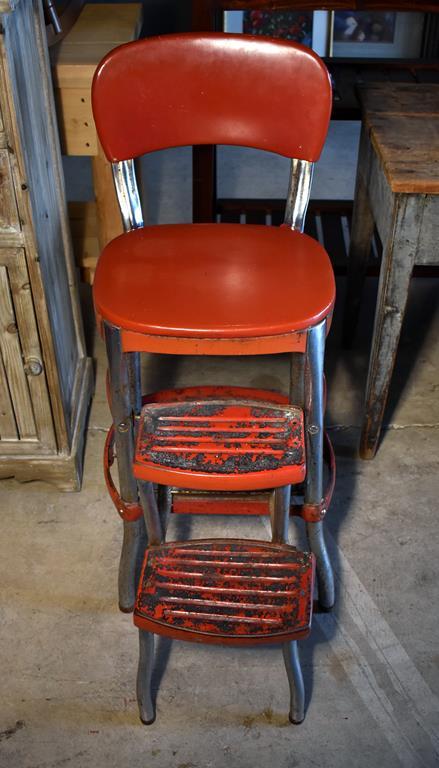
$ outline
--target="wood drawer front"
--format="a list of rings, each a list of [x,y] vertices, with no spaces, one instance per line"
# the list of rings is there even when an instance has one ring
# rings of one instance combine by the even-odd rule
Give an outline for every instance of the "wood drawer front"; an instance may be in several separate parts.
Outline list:
[[[52,453],[55,449],[55,442],[51,410],[27,267],[24,249],[0,249],[0,454],[41,453]]]
[[[12,180],[12,175],[9,160],[9,154],[7,149],[0,149],[0,236],[14,234],[20,231],[20,223],[15,195]]]

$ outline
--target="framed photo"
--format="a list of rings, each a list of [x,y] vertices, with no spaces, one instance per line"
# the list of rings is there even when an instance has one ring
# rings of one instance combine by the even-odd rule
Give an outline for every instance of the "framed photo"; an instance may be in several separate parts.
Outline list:
[[[243,33],[273,37],[296,41],[313,48],[320,55],[326,55],[328,49],[329,31],[329,13],[325,11],[250,11],[224,11],[224,31],[234,33]]]
[[[332,48],[331,55],[341,57],[414,58],[420,56],[424,22],[424,13],[400,13],[389,11],[355,11],[333,11],[332,36]]]
[[[312,47],[319,55],[352,58],[415,58],[420,55],[424,23],[424,14],[386,11],[274,11],[224,11],[224,31],[269,36],[293,40]]]

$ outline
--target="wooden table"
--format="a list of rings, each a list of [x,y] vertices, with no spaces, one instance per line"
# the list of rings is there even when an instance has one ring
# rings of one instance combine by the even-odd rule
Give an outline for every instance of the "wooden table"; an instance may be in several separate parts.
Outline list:
[[[359,120],[359,107],[356,95],[356,80],[366,82],[387,80],[416,81],[438,82],[438,63],[436,57],[431,62],[420,58],[416,61],[409,60],[376,59],[329,57],[325,59],[333,81],[334,91],[332,119]],[[230,10],[298,11],[337,10],[378,11],[411,11],[439,13],[438,0],[192,0],[192,30],[196,32],[219,30],[223,29],[223,11]],[[218,206],[216,191],[216,148],[209,145],[193,147],[193,220],[197,222],[215,222],[219,207],[230,209],[230,201],[222,200]],[[253,211],[253,200],[245,201],[244,211]]]
[[[352,338],[357,321],[373,230],[376,225],[383,247],[375,320],[366,391],[360,448],[362,458],[373,458],[376,452],[405,310],[411,275],[414,265],[439,265],[439,85],[384,84],[369,85],[362,90],[363,123],[358,166],[349,258],[348,287],[345,323],[349,342]]]
[[[91,279],[99,252],[107,242],[122,233],[122,224],[115,194],[110,165],[106,159],[98,142],[92,114],[91,101],[91,84],[95,69],[102,58],[114,47],[137,38],[141,23],[141,3],[122,4],[85,5],[76,23],[59,45],[52,49],[52,69],[62,150],[65,155],[87,155],[92,157],[93,182],[96,204],[70,206],[74,245],[81,245],[81,253],[76,254],[80,265]]]

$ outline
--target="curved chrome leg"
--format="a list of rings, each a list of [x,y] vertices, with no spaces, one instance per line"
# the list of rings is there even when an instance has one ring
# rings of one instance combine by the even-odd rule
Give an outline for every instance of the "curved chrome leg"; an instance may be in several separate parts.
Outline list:
[[[303,678],[299,658],[297,641],[290,641],[283,644],[283,653],[290,689],[290,707],[289,718],[291,723],[296,724],[303,722],[305,715],[305,698]]]
[[[306,443],[307,455],[307,472],[304,498],[305,504],[316,505],[321,504],[323,493],[323,419],[324,415],[323,370],[326,329],[326,321],[308,330],[307,351],[307,374],[305,378],[305,401],[308,405],[305,410]],[[314,523],[307,523],[307,534],[310,547],[316,558],[316,564],[319,602],[323,610],[330,610],[334,604],[334,580],[331,565],[324,541],[322,521]]]
[[[154,645],[154,636],[152,633],[139,629],[139,661],[137,677],[137,698],[140,718],[145,725],[153,724],[155,718],[155,713],[151,693],[151,683],[153,667]]]
[[[122,612],[129,613],[133,611],[135,603],[137,590],[144,553],[147,545],[147,538],[145,524],[143,516],[137,520],[129,522],[124,520],[123,527],[123,541],[120,559],[119,568],[118,588],[119,596],[119,607]]]
[[[274,490],[274,497],[271,506],[271,519],[272,541],[279,543],[288,543],[290,506],[291,490],[291,485],[280,487]]]
[[[333,572],[325,542],[322,522],[308,522],[306,525],[307,536],[310,548],[316,558],[316,568],[319,604],[322,610],[329,611],[333,608],[335,601],[335,589]]]
[[[168,486],[159,485],[157,488],[157,500],[160,520],[164,539],[165,540],[169,520],[172,510],[172,497],[171,488]]]
[[[110,404],[115,431],[115,439],[120,491],[121,498],[126,502],[137,503],[138,499],[137,483],[132,472],[134,445],[134,416],[140,405],[140,363],[138,354],[122,352],[120,329],[104,322],[104,328],[109,370]],[[124,533],[119,572],[119,604],[122,611],[129,612],[133,610],[137,585],[139,566],[139,560],[143,555],[141,547],[146,545],[144,520],[124,523]]]

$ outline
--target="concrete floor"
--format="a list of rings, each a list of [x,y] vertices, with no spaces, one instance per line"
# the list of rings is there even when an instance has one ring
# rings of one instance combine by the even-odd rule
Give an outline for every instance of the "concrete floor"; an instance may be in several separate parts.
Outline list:
[[[337,607],[332,614],[315,615],[311,637],[300,646],[307,694],[307,717],[300,727],[288,724],[288,687],[279,647],[237,650],[158,640],[154,679],[158,720],[148,728],[138,722],[135,699],[137,635],[129,616],[118,613],[116,588],[121,525],[104,489],[101,461],[105,433],[110,421],[104,393],[105,363],[101,341],[94,339],[91,351],[97,362],[96,392],[88,426],[83,491],[79,494],[61,494],[43,482],[21,485],[13,480],[2,481],[3,535],[1,539],[1,631],[0,768],[34,768],[128,766],[135,768],[299,767],[351,768],[435,766],[439,764],[439,630],[437,503],[438,492],[439,404],[437,280],[414,279],[386,420],[387,428],[375,461],[362,463],[356,454],[376,284],[370,279],[356,348],[348,353],[340,347],[340,315],[343,304],[343,280],[339,284],[337,311],[328,346],[327,365],[329,399],[327,421],[337,454],[338,475],[334,501],[326,522],[327,539],[337,577]],[[287,360],[281,356],[255,359],[208,359],[161,357],[147,360],[145,387],[220,382],[287,389]],[[172,521],[169,535],[269,537],[266,519],[193,519]],[[291,521],[291,541],[304,545],[301,524]]]

